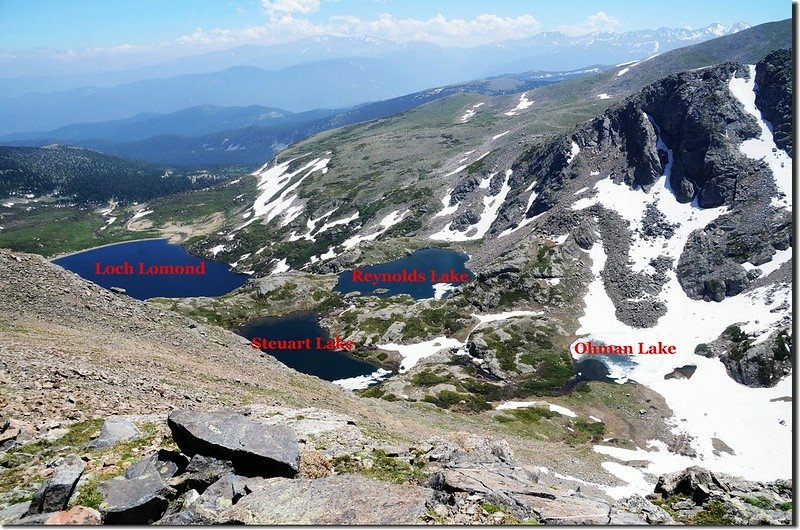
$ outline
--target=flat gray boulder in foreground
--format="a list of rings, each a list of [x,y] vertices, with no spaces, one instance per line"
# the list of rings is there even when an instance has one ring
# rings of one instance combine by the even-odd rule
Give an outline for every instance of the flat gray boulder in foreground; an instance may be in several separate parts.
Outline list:
[[[180,410],[171,412],[167,420],[175,442],[183,453],[192,456],[198,454],[232,462],[238,475],[268,477],[293,477],[297,474],[300,456],[300,450],[295,431],[288,426],[267,424],[259,419],[228,411],[210,412],[202,412]]]

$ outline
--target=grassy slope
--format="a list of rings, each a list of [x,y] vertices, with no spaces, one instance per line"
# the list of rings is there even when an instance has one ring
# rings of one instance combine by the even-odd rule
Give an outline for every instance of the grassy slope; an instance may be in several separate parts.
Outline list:
[[[168,227],[199,225],[218,214],[233,215],[243,204],[241,200],[237,203],[236,196],[243,194],[250,197],[254,192],[254,179],[243,179],[240,183],[232,185],[220,184],[210,189],[177,194],[152,200],[147,203],[118,208],[111,215],[117,217],[116,221],[103,231],[99,229],[105,225],[108,218],[101,215],[98,208],[82,207],[61,201],[48,200],[17,204],[9,208],[0,206],[0,248],[7,248],[49,256],[86,249],[106,244],[145,238],[171,235]],[[136,212],[144,207],[155,211],[143,219],[149,220],[137,230],[126,229],[126,223]]]

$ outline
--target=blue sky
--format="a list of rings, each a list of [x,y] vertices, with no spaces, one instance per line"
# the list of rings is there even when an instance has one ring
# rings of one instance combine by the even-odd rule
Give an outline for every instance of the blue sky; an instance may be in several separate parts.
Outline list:
[[[586,0],[553,1],[523,0],[310,0],[0,0],[0,54],[22,55],[32,53],[40,57],[49,53],[71,58],[102,55],[133,56],[176,56],[252,43],[268,44],[324,33],[371,35],[392,40],[422,39],[444,45],[471,45],[509,38],[521,38],[540,31],[561,30],[576,34],[597,30],[622,31],[668,26],[698,28],[717,21],[726,24],[742,21],[754,24],[791,17],[791,1],[784,0],[671,0],[667,3],[637,0],[590,1]]]

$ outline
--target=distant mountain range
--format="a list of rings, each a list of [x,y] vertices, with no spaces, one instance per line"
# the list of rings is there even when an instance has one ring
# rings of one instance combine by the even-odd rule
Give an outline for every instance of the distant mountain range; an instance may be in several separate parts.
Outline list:
[[[150,112],[169,113],[194,106],[267,106],[301,112],[319,108],[343,108],[366,102],[383,100],[437,86],[506,73],[540,70],[573,70],[592,64],[611,64],[644,58],[651,55],[739,31],[747,27],[743,22],[729,26],[715,24],[699,30],[663,29],[613,33],[597,32],[577,37],[560,32],[541,33],[526,39],[505,41],[469,48],[446,48],[423,42],[398,43],[371,38],[314,37],[272,46],[246,46],[189,57],[125,72],[106,72],[67,76],[24,77],[0,79],[0,134],[53,129],[76,123],[115,120]]]
[[[0,138],[3,143],[20,146],[41,146],[60,143],[100,150],[106,153],[172,166],[199,167],[242,165],[258,166],[284,148],[311,135],[327,130],[396,114],[457,93],[477,93],[489,95],[502,95],[543,86],[565,80],[581,78],[602,71],[598,67],[569,72],[537,72],[495,77],[422,91],[383,101],[336,110],[317,110],[300,113],[293,113],[279,109],[255,106],[245,107],[226,107],[198,106],[167,114],[142,114],[129,119],[71,125],[56,130],[39,133],[19,133]]]
[[[210,105],[201,105],[166,114],[158,113],[141,113],[130,118],[101,122],[72,124],[53,130],[41,132],[16,133],[0,137],[0,141],[7,142],[47,139],[54,141],[67,142],[79,140],[98,139],[116,142],[125,142],[141,140],[155,136],[167,135],[198,136],[226,130],[230,130],[253,126],[274,126],[320,119],[336,114],[338,110],[314,110],[301,113],[293,113],[281,109],[254,105],[243,107],[226,107]]]

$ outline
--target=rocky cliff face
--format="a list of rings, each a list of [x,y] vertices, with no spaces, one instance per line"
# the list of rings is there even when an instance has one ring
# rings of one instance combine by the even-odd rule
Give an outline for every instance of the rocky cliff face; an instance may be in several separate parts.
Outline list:
[[[790,49],[773,50],[763,61],[758,63],[756,70],[756,82],[759,88],[756,98],[756,104],[766,119],[771,123],[776,144],[792,156],[793,129],[792,124],[792,106],[793,96],[791,71],[792,53]]]
[[[750,159],[739,149],[743,142],[757,138],[761,131],[754,117],[746,111],[729,86],[732,78],[748,78],[750,72],[741,65],[729,63],[666,77],[569,134],[533,148],[513,163],[512,200],[506,201],[491,232],[498,234],[535,221],[543,227],[564,216],[563,212],[582,197],[583,188],[606,178],[640,192],[643,203],[659,178],[667,174],[667,187],[679,203],[691,203],[700,210],[725,207],[723,216],[691,234],[682,245],[681,257],[672,264],[686,293],[693,298],[719,301],[744,291],[758,275],[740,265],[746,262],[757,266],[770,260],[776,251],[791,247],[791,212],[772,203],[781,195],[768,164]],[[780,59],[786,55],[777,51],[756,66],[757,75],[764,79],[764,89],[759,83],[756,104],[775,120],[787,93],[785,82],[788,65]],[[668,241],[678,223],[668,220],[650,204],[642,218],[610,222],[618,230],[641,233],[643,239],[661,235]],[[607,288],[626,280],[636,282],[637,272],[619,267],[620,272],[608,274]],[[782,121],[775,138],[784,146],[791,137],[791,122]],[[623,238],[613,254],[623,256],[630,252]],[[621,208],[607,202],[602,207],[611,218]],[[658,284],[658,279],[651,274],[637,291],[647,291],[646,284]],[[582,222],[577,217],[570,222],[573,226]]]

